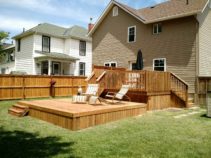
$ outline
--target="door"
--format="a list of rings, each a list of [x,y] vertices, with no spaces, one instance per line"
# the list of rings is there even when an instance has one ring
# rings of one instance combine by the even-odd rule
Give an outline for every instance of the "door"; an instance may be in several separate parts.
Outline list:
[[[60,75],[61,73],[61,63],[59,62],[52,62],[52,74],[55,75]]]

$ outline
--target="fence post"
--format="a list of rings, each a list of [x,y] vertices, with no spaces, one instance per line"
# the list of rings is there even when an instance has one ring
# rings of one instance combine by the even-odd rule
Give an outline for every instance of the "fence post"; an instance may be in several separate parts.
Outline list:
[[[23,79],[22,87],[23,95],[23,99],[25,99],[25,75],[22,75]]]

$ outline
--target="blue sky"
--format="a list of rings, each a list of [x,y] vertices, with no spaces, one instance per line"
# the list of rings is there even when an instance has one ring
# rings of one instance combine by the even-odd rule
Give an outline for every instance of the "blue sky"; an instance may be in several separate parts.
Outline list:
[[[73,25],[78,25],[86,27],[89,22],[90,17],[93,17],[93,22],[95,22],[101,14],[111,0],[0,0],[0,29],[5,31],[10,32],[10,36],[13,36],[21,32],[22,32],[23,26],[27,30],[35,26],[40,23],[46,22],[58,25],[65,27],[70,27]],[[117,0],[120,2],[128,5],[135,8],[141,8],[159,3],[166,0]]]

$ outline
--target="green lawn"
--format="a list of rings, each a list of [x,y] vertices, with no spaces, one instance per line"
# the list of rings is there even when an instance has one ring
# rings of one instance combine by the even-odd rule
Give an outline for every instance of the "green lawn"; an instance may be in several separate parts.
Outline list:
[[[200,112],[196,114],[180,118],[174,118],[174,116],[191,112],[190,110],[183,110],[178,112],[168,111],[150,112],[142,116],[126,119],[103,125],[98,126],[75,132],[70,131],[53,125],[43,121],[29,117],[19,118],[14,117],[7,114],[8,108],[16,101],[5,101],[0,103],[0,158],[13,158],[18,157],[23,158],[34,157],[38,158],[47,157],[70,157],[99,158],[103,157],[107,158],[112,157],[119,158],[129,157],[140,158],[172,158],[211,158],[211,119],[204,117],[205,110],[201,109],[195,110],[191,110]]]

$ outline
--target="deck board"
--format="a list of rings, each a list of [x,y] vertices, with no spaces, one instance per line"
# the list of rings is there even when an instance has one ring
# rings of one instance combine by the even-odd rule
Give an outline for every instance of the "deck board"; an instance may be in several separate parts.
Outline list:
[[[128,102],[123,102],[116,104],[109,104],[103,103],[102,105],[98,105],[80,104],[72,103],[71,99],[56,99],[52,100],[45,100],[25,101],[21,101],[17,103],[21,105],[25,105],[29,107],[29,115],[40,119],[60,126],[72,130],[77,130],[97,125],[125,118],[135,116],[142,114],[146,112],[146,104],[142,103]]]

